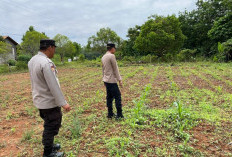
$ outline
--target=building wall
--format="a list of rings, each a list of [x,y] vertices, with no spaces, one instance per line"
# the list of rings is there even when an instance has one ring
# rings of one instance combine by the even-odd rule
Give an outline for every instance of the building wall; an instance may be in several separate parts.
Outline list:
[[[13,44],[10,40],[6,39],[6,41],[5,39],[6,43],[8,43],[12,46],[12,50],[10,54],[9,54],[11,57],[11,59],[14,59],[15,61],[17,53],[16,52],[16,45]]]
[[[9,59],[16,60],[17,55],[16,50],[16,45],[13,44],[10,40],[6,38],[5,41],[7,43],[11,45],[12,47],[11,48],[11,52],[9,52],[8,57]],[[4,62],[2,58],[1,57],[0,55],[0,64],[2,64]]]

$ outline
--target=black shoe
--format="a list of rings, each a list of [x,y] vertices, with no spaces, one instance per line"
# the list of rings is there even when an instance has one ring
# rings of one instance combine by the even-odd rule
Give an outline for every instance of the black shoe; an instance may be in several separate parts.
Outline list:
[[[60,150],[61,146],[60,144],[54,144],[52,150],[54,152]]]
[[[43,155],[43,157],[63,157],[64,155],[64,153],[62,152],[53,152],[48,155]]]
[[[115,115],[113,112],[113,114],[109,114],[108,113],[107,118],[111,119],[116,116]]]
[[[116,118],[117,120],[124,119],[124,116],[121,114],[117,115]]]

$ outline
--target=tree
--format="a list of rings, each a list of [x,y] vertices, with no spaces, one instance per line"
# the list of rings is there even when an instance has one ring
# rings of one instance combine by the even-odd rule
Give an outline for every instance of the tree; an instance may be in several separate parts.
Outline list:
[[[2,36],[0,36],[0,41],[3,41],[4,43],[4,40]]]
[[[3,61],[5,64],[8,60],[10,56],[9,57],[10,53],[8,52],[11,52],[11,45],[3,41],[0,41],[0,59],[1,57]]]
[[[67,36],[59,34],[57,34],[54,38],[54,39],[56,42],[56,47],[57,45],[56,52],[56,53],[60,55],[60,58],[62,63],[64,62],[64,58],[65,56],[68,57],[73,57],[73,56],[75,52],[75,47],[72,42],[71,42]]]
[[[218,51],[219,53],[215,55],[215,60],[222,61],[223,61],[227,62],[232,60],[232,38],[228,40],[227,41],[222,43],[218,42]]]
[[[42,39],[48,39],[48,37],[42,33],[38,32],[31,28],[33,26],[30,26],[29,29],[23,37],[22,39],[23,41],[21,44],[22,53],[28,54],[28,53],[33,56],[34,55],[38,52],[40,43],[41,38]]]
[[[232,36],[232,13],[228,13],[227,15],[220,18],[218,19],[220,20],[215,21],[213,26],[209,32],[208,31],[208,36],[217,43],[218,42],[224,42],[231,38]]]
[[[30,33],[31,32],[35,31],[34,27],[32,26],[30,26],[29,29]]]
[[[107,43],[115,43],[117,48],[119,49],[121,48],[122,40],[116,33],[109,28],[101,28],[96,34],[96,36],[94,35],[90,37],[89,37],[88,41],[87,48],[91,49],[92,51],[96,51],[102,53],[102,54],[106,51],[106,47]]]
[[[140,55],[140,53],[134,49],[135,41],[139,35],[140,34],[141,26],[136,25],[134,28],[129,28],[128,31],[128,35],[127,33],[128,40],[125,40],[122,45],[122,50],[123,54],[121,55],[126,56],[136,56]]]
[[[232,1],[230,0],[198,0],[196,4],[197,5],[197,9],[193,10],[190,12],[185,11],[185,12],[179,14],[179,19],[181,23],[181,28],[183,33],[187,38],[184,43],[184,48],[191,49],[198,49],[198,51],[201,55],[208,56],[208,57],[212,55],[216,52],[216,50],[212,50],[212,48],[216,43],[208,37],[208,32],[213,26],[214,22],[218,20],[219,18],[224,16],[228,13],[232,11]]]
[[[73,55],[78,56],[79,56],[82,49],[81,45],[79,43],[75,42],[73,42],[73,46],[75,47],[75,54]]]
[[[179,20],[174,15],[166,17],[153,15],[153,16],[149,17],[149,20],[142,25],[141,30],[141,31],[138,37],[136,38],[134,47],[137,51],[141,52],[142,55],[146,55],[150,54],[153,55],[157,55],[158,57],[162,57],[168,54],[173,55],[175,55],[182,46],[184,41],[185,37],[182,33],[180,26]]]

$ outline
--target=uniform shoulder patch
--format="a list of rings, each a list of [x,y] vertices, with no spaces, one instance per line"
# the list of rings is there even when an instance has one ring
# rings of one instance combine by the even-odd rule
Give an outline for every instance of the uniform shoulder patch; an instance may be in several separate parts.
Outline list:
[[[51,69],[54,73],[55,71],[55,66],[53,65],[51,65]]]

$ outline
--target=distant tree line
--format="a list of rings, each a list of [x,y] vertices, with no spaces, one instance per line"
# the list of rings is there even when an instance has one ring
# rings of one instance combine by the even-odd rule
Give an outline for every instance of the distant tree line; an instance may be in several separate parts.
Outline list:
[[[43,32],[41,33],[35,30],[33,26],[30,26],[28,31],[26,31],[26,32],[22,39],[22,42],[19,47],[18,50],[19,55],[27,55],[32,57],[34,55],[38,53],[39,49],[40,40],[43,39],[48,39],[49,37]],[[59,34],[58,34],[52,39],[56,40],[56,46],[57,46],[56,50],[56,54],[60,56],[60,61],[63,62],[65,57],[72,58],[72,60],[75,56],[79,56],[79,55],[81,51],[81,45],[76,42],[72,42],[67,36]]]
[[[84,58],[91,59],[95,59],[102,56],[106,51],[106,44],[111,42],[116,44],[117,50],[117,58],[132,62],[136,60],[144,62],[161,61],[193,61],[201,59],[210,59],[216,62],[221,61],[232,61],[232,0],[198,0],[196,3],[197,8],[191,11],[180,12],[178,16],[174,15],[164,16],[154,15],[150,16],[146,22],[140,26],[138,25],[128,29],[127,35],[127,39],[125,40],[118,36],[117,33],[109,28],[101,28],[96,34],[89,37],[86,46],[82,46],[76,42],[72,42],[67,36],[59,34],[52,38],[56,40],[57,47],[56,52],[59,56],[61,62],[64,62],[64,57],[73,58],[78,55],[83,60]],[[22,38],[22,42],[18,48],[19,55],[26,55],[33,56],[38,52],[40,39],[45,39],[49,37],[43,32],[42,33],[35,30],[31,25]],[[0,54],[2,54],[8,50],[8,47],[0,36]]]
[[[127,37],[128,39],[123,41],[116,33],[109,28],[102,28],[93,36],[88,39],[88,43],[85,49],[87,53],[98,53],[99,55],[105,52],[105,47],[107,42],[115,42],[119,51],[118,57],[132,60],[140,56],[149,56],[150,59],[165,61],[177,60],[178,61],[193,61],[199,59],[211,59],[215,61],[230,61],[232,58],[232,5],[232,0],[198,0],[196,3],[197,8],[189,12],[188,11],[180,12],[178,18],[174,15],[168,16],[167,17],[155,15],[150,16],[146,22],[141,26],[137,25],[134,27],[128,29]],[[219,51],[220,46],[223,48]]]
[[[223,61],[227,61],[232,58],[225,58],[226,56],[231,55],[231,51],[232,49],[230,45],[230,51],[228,51],[228,44],[231,45],[232,34],[232,0],[208,0],[204,1],[202,0],[198,0],[196,4],[198,9],[188,12],[186,11],[179,14],[179,20],[181,24],[181,28],[183,33],[187,38],[184,42],[183,48],[190,49],[197,49],[193,55],[197,56],[201,56],[209,58],[214,58],[215,61],[219,60]],[[218,51],[218,44],[223,43],[225,52],[220,53]]]

